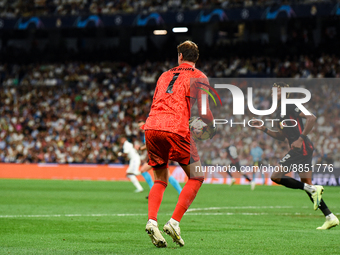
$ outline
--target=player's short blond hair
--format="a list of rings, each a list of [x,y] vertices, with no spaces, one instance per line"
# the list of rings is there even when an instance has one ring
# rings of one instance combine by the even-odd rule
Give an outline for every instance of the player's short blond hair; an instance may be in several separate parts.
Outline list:
[[[189,40],[186,41],[178,45],[177,48],[178,54],[182,53],[183,57],[183,60],[188,61],[195,63],[196,63],[199,57],[199,53],[198,46],[193,42]]]

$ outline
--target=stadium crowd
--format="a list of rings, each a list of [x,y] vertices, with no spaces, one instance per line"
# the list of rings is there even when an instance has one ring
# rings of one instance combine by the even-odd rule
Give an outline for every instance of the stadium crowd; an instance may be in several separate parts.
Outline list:
[[[159,63],[146,62],[136,66],[115,62],[89,63],[73,62],[61,64],[0,65],[0,162],[100,163],[122,163],[124,159],[117,156],[120,149],[119,136],[126,133],[135,143],[141,143],[143,136],[137,125],[138,120],[145,120],[149,111],[156,81],[161,73],[176,65],[176,62],[168,62]],[[237,58],[215,61],[201,61],[197,66],[210,77],[250,77],[258,75],[273,77],[311,78],[316,77],[340,77],[340,59],[334,56],[324,55],[318,58],[303,56],[284,60],[255,57],[247,59]],[[340,153],[339,140],[340,136],[339,121],[340,106],[338,102],[339,94],[338,90],[327,87],[312,87],[313,103],[309,106],[318,117],[317,124],[310,136],[316,148],[314,161],[332,163],[340,167]],[[214,139],[208,142],[215,148],[204,154],[202,159],[206,163],[219,163],[213,161],[223,148],[225,142],[232,142],[237,146],[242,164],[251,164],[249,153],[252,141],[259,141],[264,150],[267,162],[273,164],[287,151],[287,143],[268,139],[265,134],[255,130],[245,130],[241,127],[233,128],[225,127],[225,133],[222,128]],[[231,96],[222,96],[223,104],[222,112],[226,117],[231,115]],[[268,107],[270,103],[268,89],[261,101],[256,103],[258,107]],[[253,115],[247,114],[248,120]],[[217,139],[219,143],[213,143]]]
[[[238,0],[172,0],[168,1],[164,0],[33,0],[0,0],[0,17],[5,17],[9,18],[19,16],[28,17],[26,16],[62,15],[77,15],[100,14],[114,14],[120,12],[128,13],[145,11],[150,12],[156,11],[160,12],[171,11],[204,9],[205,8],[231,8],[240,7],[263,6],[271,6],[277,4],[289,4],[317,2],[333,2],[330,0],[248,0],[244,1]]]

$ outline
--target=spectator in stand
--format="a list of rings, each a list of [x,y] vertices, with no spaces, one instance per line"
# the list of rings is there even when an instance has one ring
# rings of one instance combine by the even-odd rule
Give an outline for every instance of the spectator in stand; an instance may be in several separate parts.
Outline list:
[[[82,15],[99,14],[132,13],[145,12],[159,12],[202,9],[215,8],[237,8],[257,6],[272,6],[279,3],[278,1],[268,0],[248,0],[244,1],[236,0],[215,0],[211,1],[203,0],[169,0],[171,1],[159,0],[155,1],[149,0],[80,0],[37,0],[33,1],[23,0],[0,0],[0,17],[6,17],[8,18],[20,16],[26,16],[67,15]],[[303,0],[297,1],[289,0],[284,2],[285,4],[294,3],[299,3],[301,4],[311,2],[308,0]],[[316,0],[312,2],[323,2],[323,0]]]
[[[117,156],[119,150],[118,137],[124,133],[136,143],[140,142],[142,137],[137,122],[140,118],[145,118],[149,112],[156,80],[163,71],[169,69],[173,62],[155,63],[146,62],[136,66],[115,62],[90,63],[72,62],[61,64],[0,65],[0,162],[21,162],[78,163],[126,163],[123,158]],[[212,77],[238,77],[245,73],[250,77],[260,73],[278,77],[340,77],[340,62],[337,56],[323,55],[312,60],[309,56],[302,56],[292,59],[279,60],[262,57],[224,59],[212,61],[202,61],[197,67]],[[333,87],[326,86],[310,88],[313,95],[313,105],[309,105],[318,117],[312,139],[316,148],[314,162],[334,162],[334,167],[340,167],[340,128],[340,117],[339,91]],[[254,133],[249,134],[233,128],[232,137],[219,136],[222,142],[232,139],[239,153],[241,165],[251,164],[250,152],[252,140],[265,141],[267,148],[272,148],[276,150],[264,150],[263,158],[273,165],[283,156],[287,145],[267,138],[264,134]],[[262,98],[261,102],[255,102],[255,108],[269,106],[270,95],[257,95]],[[219,152],[217,146],[201,159],[207,163]],[[222,101],[229,105],[231,98],[222,95]],[[221,107],[220,111],[227,116],[229,109]],[[231,133],[227,126],[226,132]],[[248,112],[246,117],[252,117]]]

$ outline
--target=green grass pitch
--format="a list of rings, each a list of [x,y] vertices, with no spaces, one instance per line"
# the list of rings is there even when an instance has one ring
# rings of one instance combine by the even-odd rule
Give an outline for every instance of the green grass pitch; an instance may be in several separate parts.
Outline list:
[[[311,202],[306,194],[299,190],[293,190],[282,187],[258,186],[252,192],[249,186],[203,185],[196,198],[181,223],[182,236],[186,244],[181,248],[172,243],[171,238],[165,235],[169,247],[160,249],[153,246],[144,229],[147,219],[147,201],[145,197],[149,190],[144,182],[144,193],[135,194],[133,184],[126,182],[33,180],[0,180],[0,254],[196,254],[340,254],[340,226],[326,231],[315,230],[325,222],[321,211],[313,211]],[[158,219],[161,228],[171,216],[178,197],[176,191],[169,185],[165,193]],[[340,187],[325,187],[324,199],[332,211],[339,216],[340,210]]]

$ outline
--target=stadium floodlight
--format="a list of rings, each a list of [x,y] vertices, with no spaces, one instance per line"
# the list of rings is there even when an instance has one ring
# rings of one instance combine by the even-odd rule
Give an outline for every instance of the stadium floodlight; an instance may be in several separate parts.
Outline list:
[[[167,30],[154,30],[153,33],[155,35],[166,35],[167,34]]]
[[[184,33],[188,32],[188,28],[186,27],[175,27],[171,30],[175,33]]]

